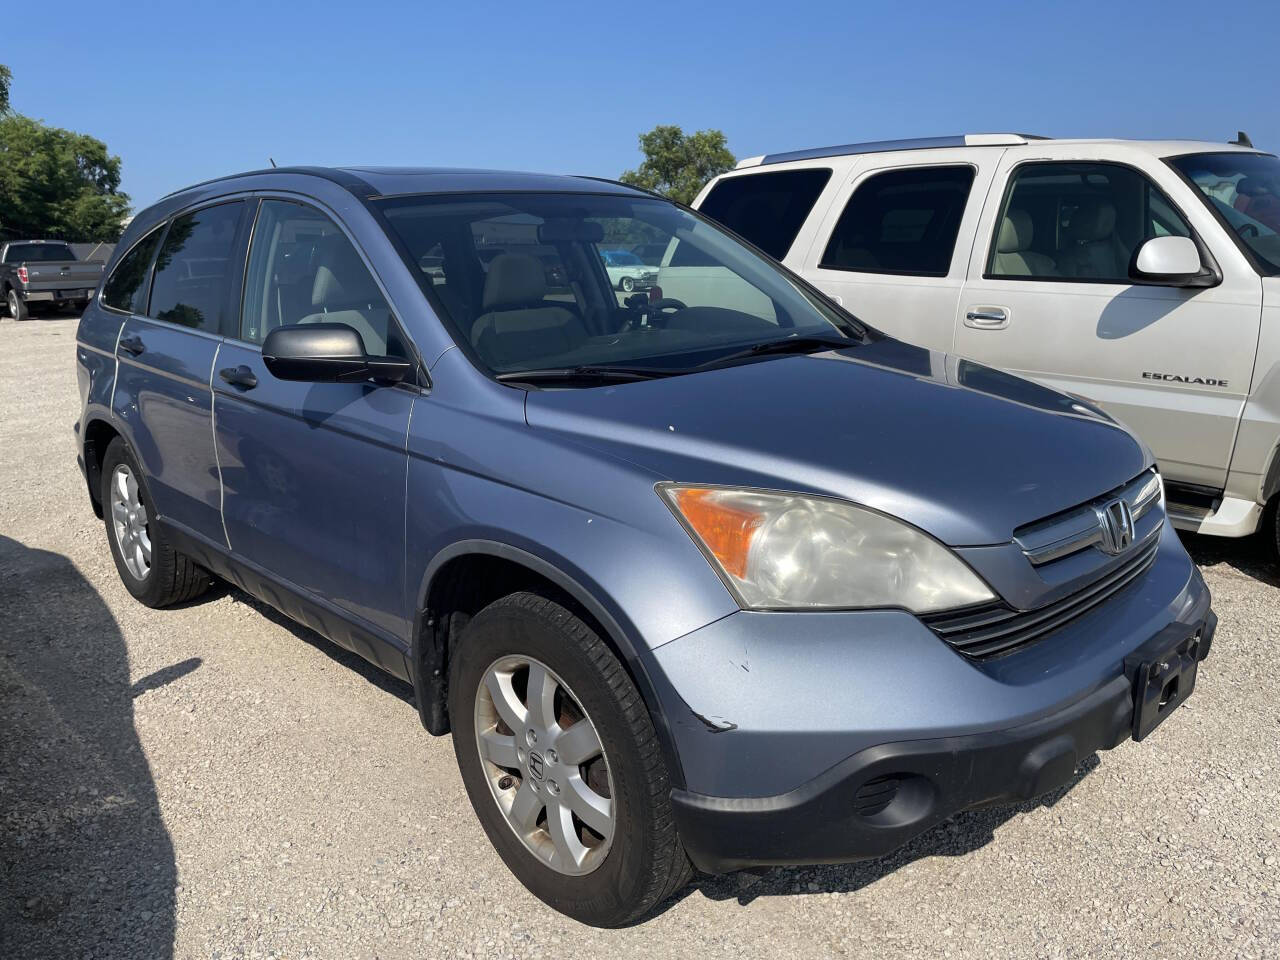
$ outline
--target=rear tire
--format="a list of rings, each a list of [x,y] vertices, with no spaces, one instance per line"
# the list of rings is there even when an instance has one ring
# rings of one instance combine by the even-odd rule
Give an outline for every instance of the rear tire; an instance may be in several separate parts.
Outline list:
[[[449,708],[456,757],[470,800],[489,839],[516,878],[548,905],[584,923],[607,928],[637,920],[688,883],[692,871],[678,838],[671,809],[669,778],[651,719],[642,698],[616,656],[594,631],[564,606],[533,593],[521,592],[499,599],[479,612],[466,627],[450,663]],[[591,800],[607,810],[599,833],[578,817],[584,784]],[[538,719],[539,703],[553,704],[550,725]],[[583,724],[596,738],[565,735]],[[533,686],[554,691],[542,699],[529,694]],[[534,684],[534,669],[547,677],[547,687]],[[516,729],[504,723],[514,704]],[[488,692],[496,686],[507,692],[497,699]],[[478,727],[487,747],[483,758]]]
[[[1265,507],[1258,532],[1269,558],[1274,562],[1280,563],[1280,494],[1272,497]]]
[[[7,307],[9,315],[14,321],[22,321],[27,319],[29,314],[27,305],[23,299],[19,297],[16,291],[12,288],[8,291],[7,298]]]
[[[191,600],[205,592],[211,584],[211,576],[186,556],[173,548],[167,530],[154,520],[154,511],[143,472],[124,440],[118,437],[107,446],[102,466],[101,502],[111,553],[122,581],[132,596],[147,606],[157,608]]]

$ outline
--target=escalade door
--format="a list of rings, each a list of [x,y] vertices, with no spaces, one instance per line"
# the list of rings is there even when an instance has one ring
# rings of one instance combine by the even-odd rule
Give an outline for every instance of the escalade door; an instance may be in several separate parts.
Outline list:
[[[232,554],[316,603],[339,608],[343,616],[381,635],[404,636],[408,632],[404,582],[406,438],[415,388],[358,383],[291,382],[275,378],[263,363],[260,346],[268,333],[281,325],[318,322],[346,323],[361,334],[367,353],[407,357],[406,343],[378,283],[351,240],[331,218],[312,206],[288,200],[264,198],[257,213],[245,273],[243,306],[238,339],[229,339],[219,352],[213,379],[218,459],[223,483],[223,516]]]
[[[1121,164],[1101,145],[1048,143],[1006,153],[980,222],[956,316],[954,352],[1042,381],[1060,390],[1090,399],[1135,430],[1152,449],[1168,480],[1194,487],[1222,490],[1243,402],[1249,391],[1260,317],[1260,280],[1187,187],[1157,158],[1143,154]],[[1205,267],[1221,272],[1222,282],[1208,289],[1134,284],[1129,279],[1129,264],[1143,240],[1168,234],[1195,238]]]

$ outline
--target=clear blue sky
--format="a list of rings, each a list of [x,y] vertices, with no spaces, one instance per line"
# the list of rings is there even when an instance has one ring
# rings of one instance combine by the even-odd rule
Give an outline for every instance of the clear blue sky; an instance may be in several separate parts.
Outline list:
[[[1280,149],[1280,1],[1241,0],[1220,4],[1179,2],[862,3],[536,2],[293,3],[173,2],[155,4],[61,2],[31,8],[27,30],[5,32],[0,59],[14,70],[13,107],[20,112],[103,139],[123,161],[124,187],[139,209],[172,189],[215,176],[277,163],[464,165],[615,176],[640,162],[635,136],[659,123],[723,130],[737,156],[858,140],[1005,130],[1064,136],[1187,137],[1224,141],[1243,128],[1261,148]]]

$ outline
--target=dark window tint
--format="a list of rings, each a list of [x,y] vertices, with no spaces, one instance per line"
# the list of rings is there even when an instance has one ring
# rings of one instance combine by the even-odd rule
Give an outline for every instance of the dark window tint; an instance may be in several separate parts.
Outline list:
[[[270,331],[282,325],[326,322],[347,324],[360,334],[367,354],[409,356],[389,308],[371,274],[349,239],[332,220],[313,208],[289,201],[265,200],[258,212],[247,270],[241,336],[252,343],[261,343]],[[439,270],[438,250],[422,257],[420,267],[427,276]]]
[[[133,313],[144,313],[146,305],[147,281],[153,256],[160,241],[162,229],[156,229],[136,245],[116,266],[103,288],[103,302],[110,307]]]
[[[1128,284],[1130,263],[1141,243],[1158,236],[1191,237],[1190,227],[1174,206],[1142,173],[1124,166],[1104,163],[1032,163],[1017,168],[1005,199],[988,260],[988,275],[999,278],[1042,279],[1067,279]]]
[[[830,178],[831,169],[806,169],[736,176],[722,180],[713,188],[699,208],[700,212],[718,221],[748,240],[779,261],[785,257],[818,197]]]
[[[243,207],[242,201],[210,207],[175,219],[170,226],[157,259],[149,313],[154,318],[198,329],[218,332],[226,304],[232,272],[236,233]]]
[[[41,244],[14,244],[9,247],[5,256],[5,262],[16,263],[54,262],[59,261],[73,261],[77,259],[67,244],[57,243],[43,243]]]
[[[961,221],[974,176],[973,168],[966,166],[901,169],[872,175],[859,185],[843,211],[820,262],[820,267],[873,273],[942,276],[948,273]]]

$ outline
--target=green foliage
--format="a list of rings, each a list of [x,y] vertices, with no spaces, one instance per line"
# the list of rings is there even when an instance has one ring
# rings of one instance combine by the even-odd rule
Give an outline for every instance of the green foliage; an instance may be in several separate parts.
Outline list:
[[[645,159],[637,170],[625,172],[620,179],[628,184],[655,191],[684,204],[690,204],[704,185],[712,178],[731,169],[735,163],[735,157],[727,148],[725,135],[720,130],[702,130],[687,136],[678,125],[659,125],[649,132],[639,135],[639,144]]]
[[[105,144],[93,137],[49,126],[15,113],[0,114],[0,234],[9,237],[48,237],[71,241],[117,241],[130,205],[128,196],[120,192],[120,158],[109,155]]]
[[[10,89],[12,77],[12,73],[7,66],[0,64],[0,116],[9,110],[10,96]]]

